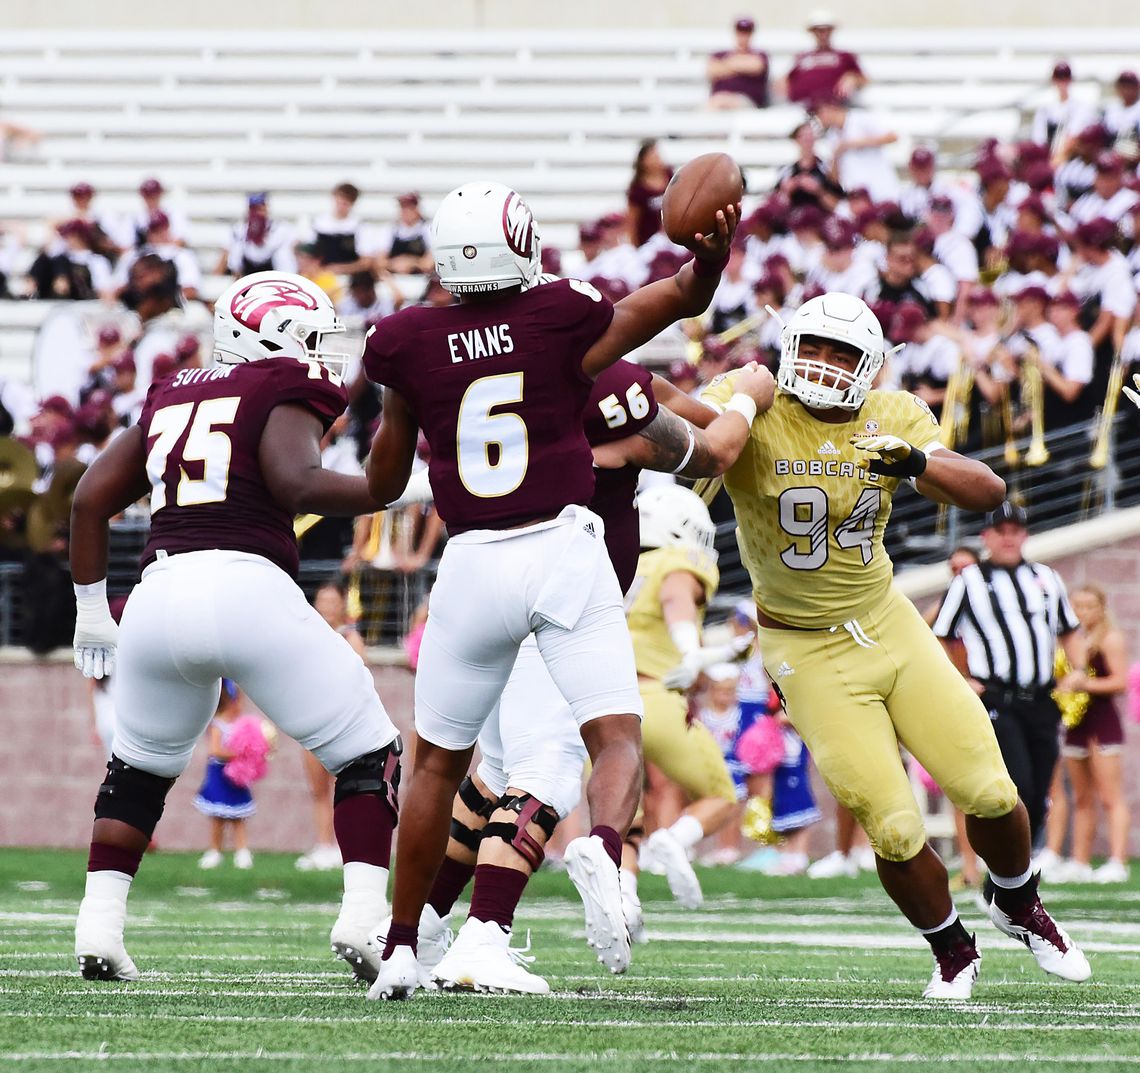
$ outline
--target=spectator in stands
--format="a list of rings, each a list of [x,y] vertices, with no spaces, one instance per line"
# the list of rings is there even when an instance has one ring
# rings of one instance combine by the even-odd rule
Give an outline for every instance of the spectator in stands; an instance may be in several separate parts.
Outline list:
[[[1098,156],[1109,144],[1110,132],[1103,124],[1093,123],[1079,132],[1066,159],[1056,167],[1054,182],[1058,203],[1061,208],[1067,208],[1092,189],[1096,176],[1095,162]]]
[[[643,283],[646,275],[646,266],[642,257],[630,241],[625,214],[615,212],[602,217],[597,223],[599,230],[599,251],[583,270],[583,276],[609,295],[616,292],[610,284],[620,284],[627,294]]]
[[[146,224],[146,241],[134,250],[126,252],[118,263],[104,297],[113,300],[124,295],[130,286],[130,275],[133,267],[142,257],[155,256],[170,266],[177,293],[182,301],[192,301],[198,298],[201,281],[201,269],[195,255],[176,240],[171,230],[171,222],[164,212],[159,211]]]
[[[158,375],[152,369],[157,355],[170,353],[174,348],[180,335],[180,294],[173,264],[154,254],[144,254],[133,259],[128,270],[126,289],[121,294],[122,303],[137,316],[141,326],[141,334],[134,344],[133,354],[137,367],[140,386],[148,387]]]
[[[837,291],[857,296],[862,295],[875,277],[875,268],[868,260],[855,258],[856,232],[853,224],[838,217],[832,217],[825,222],[822,230],[824,250],[817,265],[809,269],[805,278],[806,289],[821,293]]]
[[[904,184],[899,194],[899,207],[904,216],[915,222],[922,221],[928,214],[931,201],[937,197],[950,199],[956,210],[959,202],[966,200],[958,187],[936,176],[936,158],[933,150],[925,146],[918,146],[912,151],[907,167],[909,181]]]
[[[995,279],[994,286],[995,293],[1004,298],[1012,297],[1029,285],[1043,286],[1045,282],[1043,275],[1034,271],[1032,258],[1037,246],[1037,236],[1028,232],[1012,231],[1005,245],[1005,270]]]
[[[831,177],[845,190],[865,187],[875,202],[895,201],[899,195],[900,185],[895,170],[885,151],[886,146],[898,140],[898,134],[869,113],[859,109],[851,109],[847,98],[840,96],[822,98],[816,105],[816,115],[824,131],[820,147],[829,160]]]
[[[753,294],[750,281],[744,276],[745,254],[744,243],[735,239],[729,252],[729,258],[707,312],[709,336],[717,336],[754,312],[752,304]]]
[[[140,387],[138,382],[136,361],[128,354],[123,354],[113,365],[114,378],[111,387],[113,394],[111,406],[119,425],[130,426],[138,421],[146,395],[146,390]],[[158,366],[152,364],[152,374]]]
[[[1052,89],[1047,98],[1035,111],[1031,131],[1033,141],[1048,148],[1051,157],[1058,162],[1064,160],[1071,149],[1074,136],[1095,120],[1095,115],[1089,106],[1072,95],[1072,71],[1069,63],[1061,61],[1054,66],[1051,78]]]
[[[378,286],[377,278],[372,271],[360,271],[350,276],[347,294],[337,306],[337,313],[344,319],[369,325],[399,309],[403,305],[404,297],[387,273]]]
[[[954,307],[957,315],[964,312],[963,304],[965,297],[976,284],[979,277],[978,254],[969,239],[955,228],[955,204],[948,196],[936,195],[931,201],[924,225],[934,238],[933,252],[938,261],[947,268],[957,283],[958,295]]]
[[[912,392],[929,406],[936,416],[940,416],[949,380],[959,364],[959,349],[950,338],[933,330],[927,311],[920,305],[908,300],[899,304],[888,326],[887,335],[893,345],[904,344],[904,349],[897,359],[897,370],[903,388]]]
[[[948,268],[940,262],[935,254],[935,236],[929,228],[919,227],[912,234],[917,268],[916,287],[924,293],[933,305],[936,318],[946,319],[959,314],[959,297],[963,299],[969,284],[960,285]]]
[[[294,236],[291,226],[273,218],[269,214],[268,196],[264,191],[248,195],[246,219],[234,225],[227,248],[222,254],[216,270],[220,274],[227,274],[236,278],[250,273],[268,270],[296,272],[296,263],[293,247]]]
[[[673,169],[663,162],[655,139],[649,139],[641,142],[636,156],[632,180],[627,190],[627,217],[631,240],[634,246],[642,247],[661,230],[662,218],[661,209],[663,194],[673,174]]]
[[[43,299],[90,300],[109,289],[112,276],[111,266],[107,260],[93,251],[93,233],[89,224],[76,218],[59,224],[56,230],[62,245],[53,256],[50,246],[44,249],[29,268],[29,275],[34,283],[37,297]]]
[[[826,213],[832,213],[844,196],[843,189],[832,176],[827,166],[815,152],[816,140],[815,128],[810,119],[804,119],[793,131],[791,137],[799,149],[796,161],[781,168],[777,176],[775,190],[793,207],[810,205]]]
[[[690,362],[682,359],[674,360],[669,366],[667,378],[678,390],[687,395],[692,395],[701,383],[697,367]]]
[[[313,219],[308,226],[302,229],[303,242],[314,245],[320,264],[336,275],[347,275],[376,268],[376,256],[380,251],[379,237],[372,234],[355,213],[355,207],[360,195],[360,189],[350,182],[342,182],[334,187],[331,193],[332,202],[330,211]]]
[[[1114,149],[1131,165],[1135,165],[1140,156],[1140,79],[1134,71],[1128,70],[1120,73],[1115,82],[1116,99],[1108,102],[1104,107],[1103,123],[1112,135]]]
[[[715,109],[731,109],[751,107],[763,108],[769,105],[769,67],[767,53],[752,48],[751,41],[756,26],[751,18],[743,17],[736,20],[734,27],[735,45],[732,49],[713,53],[708,62],[707,75],[710,86],[709,106]]]
[[[864,298],[868,303],[889,302],[897,306],[904,302],[911,302],[919,306],[929,318],[934,312],[934,306],[928,295],[924,293],[918,280],[918,268],[914,244],[910,235],[904,232],[896,232],[888,239],[885,266],[868,285],[864,293]]]
[[[419,193],[407,192],[397,196],[398,210],[397,220],[383,234],[378,244],[379,253],[377,267],[398,274],[429,274],[435,270],[435,261],[431,250],[429,221],[421,213]]]
[[[168,240],[172,245],[189,246],[190,234],[189,222],[185,214],[173,207],[163,204],[165,189],[157,178],[148,178],[141,183],[138,190],[143,203],[141,208],[136,211],[131,218],[130,223],[134,238],[134,245],[141,247],[151,241],[149,233],[152,219],[159,214],[164,215],[168,222]]]
[[[318,246],[314,243],[298,243],[295,248],[297,272],[313,282],[323,290],[336,305],[342,300],[343,289],[337,275],[327,266],[322,263]]]
[[[786,94],[789,101],[810,107],[818,100],[830,97],[848,99],[866,84],[867,80],[854,54],[834,49],[830,41],[837,22],[829,12],[820,9],[812,12],[806,27],[815,40],[815,48],[797,55],[786,79]]]
[[[1074,266],[1076,270],[1070,281],[1071,289],[1082,302],[1086,318],[1093,318],[1088,331],[1099,361],[1106,364],[1114,354],[1119,353],[1137,306],[1137,292],[1128,263],[1115,246],[1117,232],[1110,220],[1097,219],[1077,226],[1074,236]]]
[[[970,236],[980,264],[993,270],[1000,261],[1001,252],[1016,221],[1016,208],[1010,201],[1011,172],[999,159],[991,158],[980,163],[977,168],[979,183],[979,221],[977,231]]]
[[[1050,430],[1074,424],[1092,417],[1096,402],[1088,389],[1094,376],[1094,350],[1090,337],[1079,324],[1080,301],[1072,292],[1064,291],[1052,297],[1048,309],[1049,319],[1057,333],[1056,345],[1041,354],[1040,368],[1045,389],[1045,427]]]
[[[84,401],[92,391],[100,389],[111,389],[115,381],[115,364],[123,355],[125,350],[120,329],[114,324],[109,323],[101,326],[96,333],[96,347],[95,358],[89,368],[87,381],[80,390],[80,400]]]
[[[790,210],[787,219],[787,226],[790,233],[787,249],[789,254],[800,269],[805,272],[817,264],[824,251],[823,228],[826,218],[825,214],[815,206],[805,205]]]
[[[96,210],[93,205],[96,192],[93,186],[86,182],[76,182],[69,190],[72,206],[71,218],[85,221],[91,229],[93,250],[106,258],[113,264],[124,250],[134,245],[134,236],[118,217]]]
[[[793,250],[794,242],[786,233],[787,202],[780,196],[773,196],[763,202],[748,216],[741,223],[737,233],[745,235],[746,274],[754,280],[766,273],[766,261],[772,256],[778,254],[788,257],[794,256]]]
[[[1075,225],[1100,218],[1107,219],[1118,225],[1129,214],[1140,199],[1140,195],[1124,185],[1124,159],[1114,150],[1103,150],[1097,157],[1095,163],[1095,176],[1091,190],[1077,199],[1069,208],[1068,217]]]

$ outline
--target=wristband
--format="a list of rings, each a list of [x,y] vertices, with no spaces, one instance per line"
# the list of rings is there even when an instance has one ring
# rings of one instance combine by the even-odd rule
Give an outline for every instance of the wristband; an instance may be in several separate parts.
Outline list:
[[[676,467],[671,472],[674,474],[680,473],[688,464],[694,452],[696,445],[696,439],[693,427],[686,422],[686,428],[688,436],[688,447],[683,457]]]
[[[719,277],[727,266],[729,261],[729,254],[725,253],[722,258],[714,261],[695,256],[692,263],[694,275],[700,278],[706,278]]]
[[[725,408],[725,412],[734,411],[742,415],[750,428],[757,415],[757,403],[750,397],[741,392],[736,392],[730,399]]]
[[[84,585],[73,583],[73,587],[77,603],[89,605],[97,601],[106,602],[107,579],[105,578],[92,584]]]
[[[700,636],[698,628],[695,622],[687,621],[680,621],[669,625],[669,633],[673,642],[683,657],[700,648]]]

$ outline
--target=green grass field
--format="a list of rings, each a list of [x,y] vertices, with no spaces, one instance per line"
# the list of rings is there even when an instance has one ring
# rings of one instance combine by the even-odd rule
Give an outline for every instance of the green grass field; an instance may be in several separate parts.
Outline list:
[[[370,1003],[329,951],[326,940],[336,909],[339,875],[295,872],[291,858],[260,855],[251,873],[198,870],[193,856],[160,853],[147,859],[133,890],[126,942],[143,975],[137,984],[91,984],[78,977],[71,955],[73,917],[82,891],[84,858],[77,852],[0,850],[0,1068],[211,1071],[454,1070],[649,1071],[780,1070],[952,1068],[960,1073],[1033,1070],[1112,1071],[1140,1066],[1140,882],[1123,888],[1069,887],[1049,892],[1048,902],[1090,955],[1095,979],[1074,986],[1042,975],[1028,953],[984,922],[968,894],[959,900],[968,928],[976,928],[985,961],[973,1002],[934,1006],[920,999],[931,966],[925,945],[900,919],[873,881],[771,879],[725,869],[702,872],[708,902],[698,913],[674,906],[661,879],[642,880],[651,943],[637,948],[630,972],[619,979],[604,972],[584,943],[578,899],[565,876],[554,871],[535,880],[517,920],[516,944],[531,930],[536,964],[556,993],[539,999],[437,994],[398,1004]]]

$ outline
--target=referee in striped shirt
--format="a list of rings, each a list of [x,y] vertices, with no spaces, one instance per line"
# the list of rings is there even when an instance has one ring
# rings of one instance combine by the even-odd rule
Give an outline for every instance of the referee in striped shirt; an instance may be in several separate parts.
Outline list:
[[[988,708],[1005,762],[1028,812],[1034,846],[1043,832],[1048,804],[1047,795],[1059,752],[1060,711],[1050,694],[1054,684],[1055,651],[1058,639],[1072,667],[1086,666],[1085,644],[1061,577],[1050,567],[1024,560],[1021,552],[1028,533],[1026,512],[1019,506],[1007,501],[986,517],[981,539],[989,554],[984,562],[967,567],[951,582],[932,630]]]

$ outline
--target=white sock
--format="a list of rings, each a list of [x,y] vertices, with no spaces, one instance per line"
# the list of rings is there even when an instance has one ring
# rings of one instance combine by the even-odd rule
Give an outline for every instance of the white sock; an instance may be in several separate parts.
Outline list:
[[[366,893],[385,899],[389,872],[387,868],[356,861],[343,864],[344,890],[345,894]]]
[[[125,906],[130,888],[134,878],[126,873],[110,870],[87,872],[84,896],[95,899],[116,901]]]
[[[1032,875],[1032,864],[1023,873],[1015,877],[1007,877],[999,876],[991,870],[990,877],[995,886],[1004,889],[1016,889],[1022,886],[1029,881]]]
[[[686,849],[693,847],[705,837],[705,833],[700,821],[693,816],[685,813],[669,828],[670,832],[679,843]]]
[[[628,893],[636,897],[638,889],[638,874],[622,867],[619,871],[619,886],[623,893]]]
[[[922,935],[927,936],[943,930],[953,925],[959,918],[959,914],[956,909],[952,909],[947,919],[940,924],[932,928],[918,929]]]

